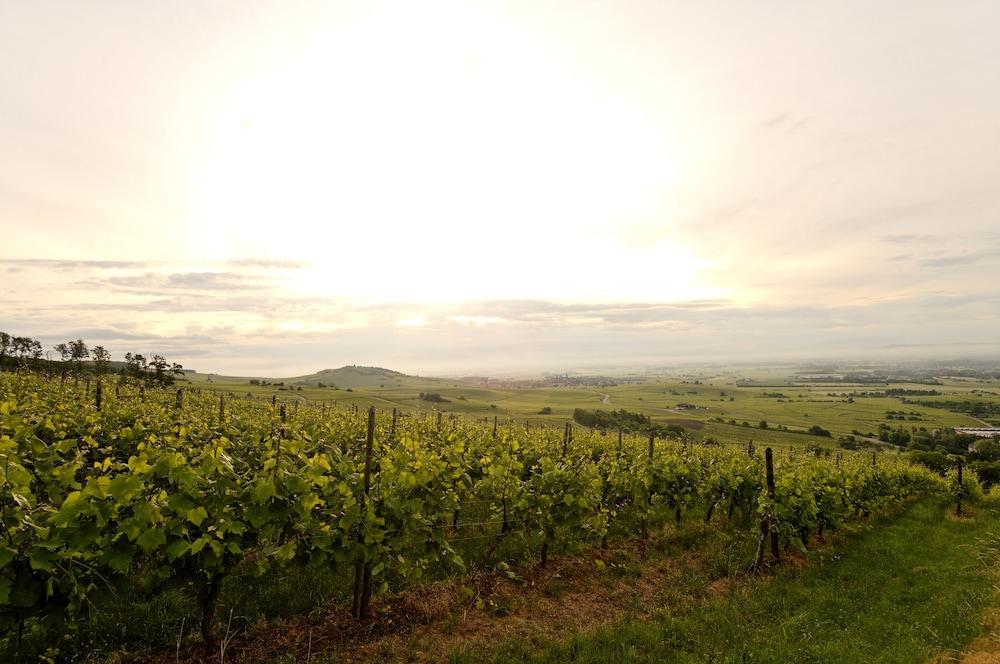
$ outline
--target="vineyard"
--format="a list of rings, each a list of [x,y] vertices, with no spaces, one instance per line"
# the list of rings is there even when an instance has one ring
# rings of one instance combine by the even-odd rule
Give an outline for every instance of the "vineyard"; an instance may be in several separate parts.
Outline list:
[[[560,429],[402,413],[366,411],[188,391],[147,390],[124,383],[72,385],[27,374],[1,374],[0,379],[0,614],[9,647],[16,651],[25,631],[55,625],[79,631],[123,589],[140,585],[145,593],[176,587],[191,593],[199,608],[198,623],[207,651],[217,649],[217,608],[226,577],[263,575],[284,569],[340,569],[355,619],[379,620],[374,597],[433,578],[519,564],[548,564],[549,555],[586,546],[609,547],[622,540],[643,540],[691,515],[720,527],[751,529],[760,540],[755,567],[777,559],[784,548],[805,548],[814,538],[907,497],[949,492],[975,497],[975,475],[949,480],[893,456],[862,453],[815,456],[749,448],[696,445],[686,441],[603,434],[570,426]]]

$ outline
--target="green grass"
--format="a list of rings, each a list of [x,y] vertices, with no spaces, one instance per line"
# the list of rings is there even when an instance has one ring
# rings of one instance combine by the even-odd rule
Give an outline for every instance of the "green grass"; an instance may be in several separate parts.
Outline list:
[[[626,620],[613,626],[573,635],[562,641],[543,645],[512,638],[490,652],[455,653],[453,662],[742,662],[925,662],[936,655],[958,653],[982,632],[982,614],[993,598],[996,566],[1000,563],[998,514],[995,507],[980,509],[976,518],[959,521],[945,518],[947,508],[936,501],[924,501],[898,517],[879,519],[872,529],[850,538],[840,553],[810,556],[809,565],[800,572],[787,566],[772,580],[752,580],[729,596],[669,607],[658,621]]]
[[[837,437],[855,432],[877,433],[879,425],[935,428],[980,425],[974,418],[917,403],[904,404],[896,398],[858,396],[850,402],[842,393],[877,391],[885,386],[821,385],[817,386],[737,387],[738,374],[705,378],[700,385],[667,378],[607,387],[549,387],[526,389],[489,389],[457,380],[407,377],[377,385],[370,384],[371,376],[359,376],[357,387],[336,389],[310,386],[278,388],[274,386],[253,386],[233,378],[206,380],[205,375],[195,375],[193,385],[206,389],[270,399],[273,394],[286,401],[302,400],[325,403],[338,408],[365,407],[371,404],[380,409],[428,413],[436,409],[448,415],[471,418],[499,418],[502,424],[560,427],[571,419],[574,408],[624,409],[646,414],[658,423],[681,423],[694,438],[713,438],[723,443],[745,445],[749,441],[778,447],[837,446]],[[948,381],[934,388],[942,392],[941,400],[965,400],[973,387],[960,381]],[[887,410],[917,413],[914,420],[886,420]],[[419,399],[420,392],[438,392],[449,401],[445,403],[432,403]],[[830,431],[834,436],[827,438],[803,434],[814,424]],[[924,385],[892,385],[896,387],[928,388]],[[680,404],[694,404],[694,409],[679,409]],[[1000,397],[973,396],[976,400],[996,399]],[[769,429],[759,429],[761,420],[767,421]],[[551,408],[551,414],[538,414],[545,407]]]

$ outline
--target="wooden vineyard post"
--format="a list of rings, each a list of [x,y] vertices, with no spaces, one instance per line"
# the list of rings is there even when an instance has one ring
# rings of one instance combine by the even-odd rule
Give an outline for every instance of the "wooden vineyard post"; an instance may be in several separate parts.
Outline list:
[[[437,411],[436,416],[436,427],[437,431],[441,431],[442,415],[443,414],[441,411]]]
[[[495,414],[493,424],[492,436],[494,440],[497,438],[498,418]]]
[[[959,484],[956,501],[956,515],[961,516],[962,514],[962,496],[964,492],[963,475],[963,464],[959,461],[957,470],[958,474],[958,484]]]
[[[358,558],[356,562],[353,607],[353,617],[358,620],[371,616],[370,600],[372,583],[371,572],[371,561],[365,561],[359,546],[363,543],[363,526],[359,526],[357,541],[359,548]],[[366,435],[365,462],[363,493],[363,504],[365,513],[370,508],[369,500],[375,420],[375,410],[373,405],[368,408],[368,415]]]
[[[224,396],[220,394],[219,405],[219,423],[221,427],[224,423],[225,411],[224,400]]]
[[[755,568],[759,569],[764,561],[767,537],[770,532],[771,538],[771,550],[773,561],[779,560],[779,553],[777,532],[772,532],[772,524],[769,516],[763,516],[761,522],[760,531],[760,537],[755,565]],[[775,492],[773,466],[773,454],[772,450],[769,446],[765,451],[766,481],[766,488],[769,499],[773,500]]]
[[[176,392],[175,403],[176,409],[181,410],[183,406],[183,388],[178,388]]]
[[[766,451],[766,485],[769,497],[773,501],[775,494],[774,472],[773,465],[773,456],[769,447]],[[776,561],[780,559],[778,535],[776,531],[770,527],[773,524],[769,524],[769,529],[771,532],[771,551],[773,559]]]
[[[398,412],[396,408],[393,408],[392,415],[391,427],[390,432],[390,440],[394,440],[396,431],[397,424]]]
[[[103,391],[102,383],[99,378],[96,384],[95,395],[95,406],[96,410],[100,411],[101,410]]]
[[[619,455],[622,451],[622,441],[623,443],[622,434],[622,430],[619,426],[618,433],[618,438],[617,442],[618,444],[618,448]]]
[[[567,452],[569,444],[571,440],[572,425],[567,422],[565,426],[562,451],[562,455],[564,458]]]
[[[144,403],[145,401],[145,386],[141,384],[139,387],[140,397],[140,403]]]
[[[652,431],[650,434],[648,452],[648,461],[650,469],[652,473],[652,463],[655,451],[654,435]],[[641,520],[641,536],[644,543],[643,548],[645,546],[645,542],[648,538],[648,531],[647,516],[644,514]],[[652,500],[652,489],[647,489],[647,512]],[[621,431],[619,428],[619,436],[621,435]],[[643,551],[643,555],[645,555],[645,547]]]
[[[876,451],[873,451],[872,454],[872,466],[875,467],[877,463],[876,456]]]
[[[280,438],[283,439],[286,437],[286,431],[285,427],[286,419],[286,404],[282,403],[280,406],[280,416],[281,426],[279,434]]]

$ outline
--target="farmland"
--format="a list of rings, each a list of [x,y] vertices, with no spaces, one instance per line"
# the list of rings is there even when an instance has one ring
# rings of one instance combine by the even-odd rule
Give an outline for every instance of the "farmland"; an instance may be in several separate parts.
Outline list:
[[[347,368],[328,373],[329,387],[301,384],[302,378],[279,379],[284,385],[251,386],[246,378],[212,379],[202,374],[192,374],[192,384],[216,391],[281,397],[331,405],[386,408],[417,412],[438,412],[470,418],[498,418],[523,425],[560,427],[572,419],[575,408],[614,410],[619,409],[645,414],[658,423],[681,425],[690,437],[744,445],[750,440],[768,445],[802,447],[813,445],[836,447],[838,437],[860,434],[877,434],[880,425],[929,429],[983,426],[984,419],[940,407],[945,401],[1000,404],[1000,380],[942,377],[932,386],[939,396],[886,397],[885,390],[928,390],[926,383],[811,383],[795,380],[795,368],[740,368],[693,370],[671,375],[627,376],[629,382],[589,387],[572,386],[507,388],[486,388],[466,380],[412,377],[376,369],[361,377],[357,369]],[[419,399],[420,393],[436,392],[448,401],[435,403]],[[806,432],[815,425],[832,433],[830,437],[809,436]],[[888,419],[888,415],[903,412],[902,419]],[[543,407],[551,410],[551,414],[539,415]]]

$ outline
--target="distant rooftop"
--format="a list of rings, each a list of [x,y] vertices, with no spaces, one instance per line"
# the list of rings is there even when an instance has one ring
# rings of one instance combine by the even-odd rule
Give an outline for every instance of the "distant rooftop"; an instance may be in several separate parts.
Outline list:
[[[992,437],[1000,437],[1000,427],[982,427],[978,428],[955,428],[956,433],[967,434],[985,438]]]

